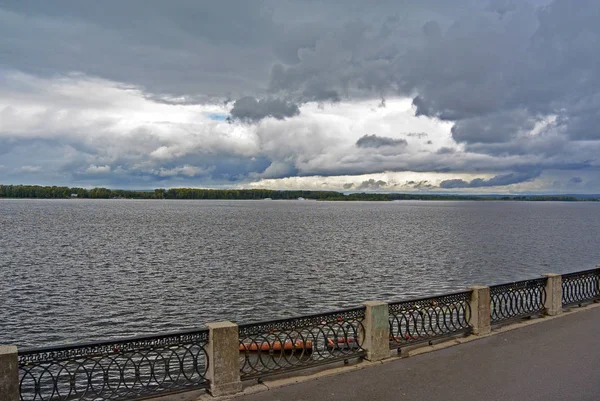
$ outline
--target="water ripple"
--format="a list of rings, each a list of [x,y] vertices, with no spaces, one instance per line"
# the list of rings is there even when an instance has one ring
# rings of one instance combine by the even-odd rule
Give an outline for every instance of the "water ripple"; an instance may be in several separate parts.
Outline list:
[[[193,328],[214,320],[252,321],[284,317],[356,305],[362,301],[374,299],[396,299],[457,290],[476,283],[490,284],[535,277],[544,272],[564,272],[590,268],[600,261],[600,203],[440,202],[339,203],[288,201],[162,201],[98,200],[0,200],[0,343],[33,346]]]

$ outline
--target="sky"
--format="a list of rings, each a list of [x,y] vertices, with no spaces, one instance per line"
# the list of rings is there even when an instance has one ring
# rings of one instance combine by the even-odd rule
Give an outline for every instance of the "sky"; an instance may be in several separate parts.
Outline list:
[[[176,1],[142,0],[88,2],[77,0],[0,0],[0,184],[27,184],[140,189],[182,187],[298,189],[351,191],[481,193],[600,193],[600,3],[596,0],[355,0]]]

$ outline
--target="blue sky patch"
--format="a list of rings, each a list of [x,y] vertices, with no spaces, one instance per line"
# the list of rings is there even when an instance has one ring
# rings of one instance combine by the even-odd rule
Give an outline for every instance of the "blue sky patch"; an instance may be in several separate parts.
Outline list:
[[[216,121],[225,121],[229,116],[228,114],[220,113],[210,113],[207,115],[209,119]]]

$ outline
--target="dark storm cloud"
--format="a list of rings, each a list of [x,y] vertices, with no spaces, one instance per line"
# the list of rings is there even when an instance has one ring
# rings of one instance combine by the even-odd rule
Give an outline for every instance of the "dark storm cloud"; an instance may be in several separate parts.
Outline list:
[[[214,155],[199,153],[196,153],[155,166],[141,167],[134,160],[121,159],[105,165],[90,165],[89,159],[81,159],[75,160],[62,168],[63,174],[69,176],[71,181],[86,183],[102,182],[113,187],[124,186],[140,187],[140,183],[154,183],[162,185],[179,182],[212,184],[219,185],[236,183],[248,179],[249,171],[262,171],[269,165],[269,161],[263,158],[255,159],[223,154]]]
[[[469,182],[461,179],[455,179],[445,180],[440,183],[440,188],[450,189],[465,188],[475,188],[499,186],[503,186],[520,183],[533,180],[533,179],[538,177],[542,173],[539,171],[530,171],[532,172],[513,173],[497,175],[489,179],[484,179],[478,178],[474,179]]]
[[[230,93],[264,97],[264,88],[299,101],[338,101],[342,98],[391,95],[413,95],[417,114],[462,121],[453,132],[458,141],[500,141],[512,138],[516,128],[525,128],[540,115],[558,113],[562,125],[570,128],[569,135],[577,139],[598,139],[600,134],[596,128],[600,79],[596,73],[600,55],[593,50],[600,37],[600,25],[596,22],[600,4],[594,0],[580,0],[575,8],[569,0],[557,0],[543,8],[535,8],[536,2],[462,0],[451,4],[444,0],[363,2],[359,1],[318,3],[265,1],[261,2],[226,1],[204,5],[188,0],[173,5],[154,0],[92,3],[73,0],[62,0],[53,2],[6,2],[0,5],[0,54],[7,54],[0,63],[6,67],[43,74],[54,74],[75,71],[139,85],[154,93],[189,95],[192,100],[200,93],[225,97]]]
[[[446,154],[452,154],[456,153],[456,149],[447,147],[441,147],[436,153],[441,155]]]
[[[256,99],[252,97],[243,97],[235,102],[233,107],[230,112],[232,117],[243,121],[256,122],[267,117],[272,117],[280,120],[285,118],[299,115],[300,111],[297,105],[293,103],[278,99]]]
[[[427,180],[415,181],[410,180],[412,181],[409,181],[405,182],[404,186],[410,187],[414,189],[423,190],[427,190],[435,187]]]
[[[591,129],[600,81],[594,72],[600,56],[592,50],[599,37],[598,1],[582,0],[573,8],[570,1],[558,0],[547,7],[538,9],[526,2],[461,0],[461,6],[443,1],[380,1],[370,4],[359,1],[318,3],[225,1],[204,6],[192,1],[181,1],[175,6],[156,1],[105,2],[101,4],[63,0],[54,2],[8,2],[0,6],[0,26],[4,26],[0,50],[12,56],[1,61],[5,66],[42,73],[60,73],[73,70],[140,85],[159,92],[195,95],[199,91],[225,96],[229,92],[258,92],[268,78],[270,89],[302,100],[337,101],[345,96],[418,93],[413,102],[418,114],[456,120],[497,118],[493,114],[528,112],[527,119],[558,110],[567,116],[575,138],[598,138],[598,133]],[[515,118],[510,118],[509,126],[484,131],[485,141],[512,135]],[[468,128],[477,124],[473,123],[456,129],[456,139],[468,141],[475,135]]]
[[[597,110],[600,105],[600,77],[595,72],[600,62],[600,53],[593,50],[600,40],[599,3],[594,0],[583,0],[574,8],[569,0],[557,0],[546,6],[536,8],[536,3],[499,1],[466,2],[463,9],[448,10],[441,2],[432,1],[422,5],[420,18],[404,19],[380,15],[379,19],[367,12],[364,19],[356,18],[340,25],[333,24],[329,30],[298,49],[298,59],[289,65],[279,64],[272,69],[270,86],[273,91],[301,96],[310,88],[317,87],[351,96],[356,93],[416,95],[412,101],[417,114],[458,122],[452,132],[456,141],[468,143],[493,143],[510,141],[523,132],[531,129],[544,116],[556,114],[558,124],[571,139],[600,139]],[[415,9],[405,5],[407,16]],[[380,5],[379,11],[386,9],[386,5]]]
[[[358,190],[377,190],[381,189],[386,186],[387,186],[387,182],[380,180],[369,179],[369,180],[364,181],[355,188]]]
[[[5,138],[0,138],[0,156],[4,154],[8,153],[14,149],[17,144],[17,139],[15,138],[9,138],[3,139]]]
[[[210,4],[202,4],[189,0],[178,1],[176,5],[154,0],[108,1],[100,3],[71,0],[59,0],[55,2],[41,2],[33,3],[13,1],[0,3],[0,53],[11,57],[0,57],[0,66],[48,76],[74,71],[141,86],[153,93],[159,93],[194,96],[198,94],[223,96],[228,92],[237,93],[260,90],[265,74],[275,58],[271,49],[271,39],[276,28],[272,16],[262,3],[228,0]]]
[[[376,148],[392,146],[406,146],[408,142],[404,139],[396,139],[387,137],[383,137],[379,136],[372,134],[374,135],[365,135],[358,139],[355,145],[360,148]]]
[[[521,131],[528,131],[534,128],[536,121],[534,117],[529,116],[527,112],[523,111],[517,111],[515,112],[505,112],[493,113],[480,117],[476,117],[460,120],[453,126],[451,131],[453,137],[457,142],[478,143],[483,143],[506,142],[511,139],[516,137]]]
[[[581,177],[576,176],[571,178],[570,177],[569,182],[572,183],[577,184],[582,182],[583,180],[582,181]]]

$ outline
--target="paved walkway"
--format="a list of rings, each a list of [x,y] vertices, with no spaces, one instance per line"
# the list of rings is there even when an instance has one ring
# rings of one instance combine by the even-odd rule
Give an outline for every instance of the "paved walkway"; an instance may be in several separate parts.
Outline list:
[[[254,394],[235,398],[235,401],[327,401],[332,400],[355,401],[383,400],[390,401],[469,401],[473,400],[500,401],[600,401],[600,306],[561,317],[441,350],[342,374],[330,376]]]

